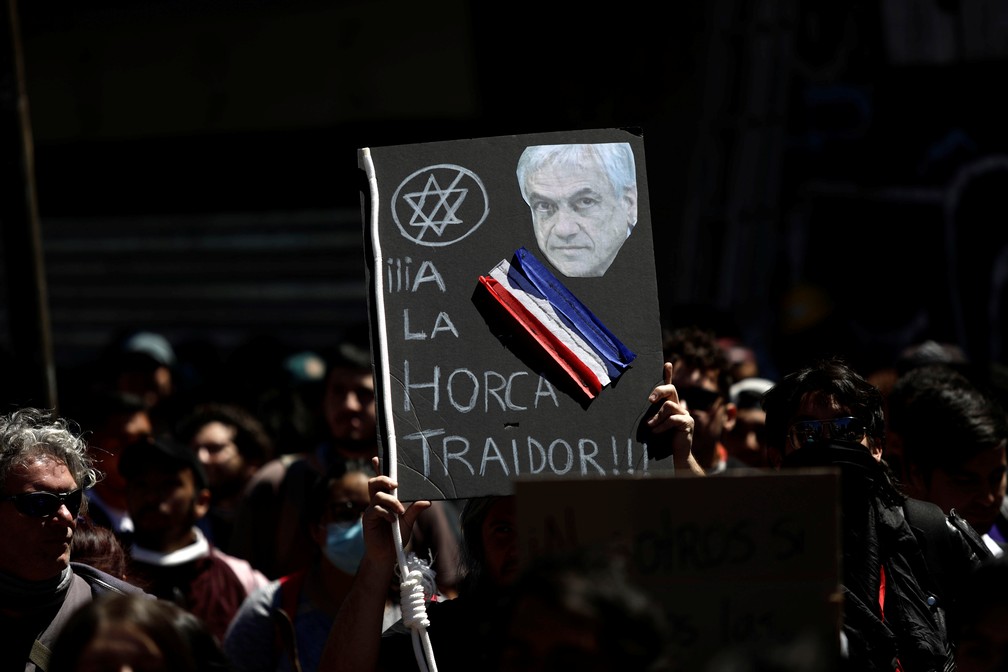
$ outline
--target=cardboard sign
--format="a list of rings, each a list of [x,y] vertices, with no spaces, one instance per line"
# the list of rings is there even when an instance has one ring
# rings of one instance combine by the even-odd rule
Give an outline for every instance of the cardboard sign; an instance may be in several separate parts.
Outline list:
[[[369,181],[363,199],[373,358],[379,407],[379,426],[386,471],[398,479],[400,499],[453,499],[512,492],[514,478],[536,474],[567,478],[586,478],[671,469],[670,458],[652,454],[637,432],[649,392],[661,379],[661,334],[642,138],[624,130],[596,130],[361,149],[358,160]]]
[[[713,477],[657,477],[578,481],[520,480],[515,487],[519,538],[523,561],[544,553],[567,553],[588,549],[617,553],[628,559],[629,577],[665,610],[671,630],[671,643],[679,670],[701,670],[718,655],[749,655],[789,646],[810,646],[822,653],[823,670],[828,670],[840,644],[838,473],[829,469],[782,473],[729,474]]]

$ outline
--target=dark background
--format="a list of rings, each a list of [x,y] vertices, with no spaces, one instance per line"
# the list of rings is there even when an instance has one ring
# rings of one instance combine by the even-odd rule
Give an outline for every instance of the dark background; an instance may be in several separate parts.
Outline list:
[[[14,355],[4,382],[18,400],[38,400],[38,363],[49,351],[58,375],[94,358],[123,330],[142,327],[164,333],[181,352],[223,357],[256,339],[275,339],[290,348],[323,348],[366,314],[356,148],[496,135],[612,127],[639,127],[645,139],[662,322],[671,326],[700,321],[755,347],[766,375],[776,376],[823,352],[840,352],[867,371],[888,364],[903,347],[929,339],[960,345],[974,361],[1003,361],[1005,247],[1008,150],[1004,130],[1008,8],[994,1],[754,2],[730,0],[645,7],[644,3],[560,8],[543,2],[320,2],[316,0],[20,2],[16,4],[16,29],[0,36],[6,65],[2,85],[4,179],[0,185],[4,291],[0,293],[0,345]],[[32,257],[24,248],[26,185],[35,189],[41,247],[43,323],[32,311]],[[14,54],[21,58],[29,134],[17,123]],[[21,147],[35,160],[28,171],[18,170]]]

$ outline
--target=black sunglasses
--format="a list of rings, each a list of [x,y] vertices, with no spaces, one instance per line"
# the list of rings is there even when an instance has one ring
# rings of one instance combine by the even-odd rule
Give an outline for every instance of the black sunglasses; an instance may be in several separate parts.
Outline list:
[[[842,417],[837,419],[800,421],[792,424],[789,429],[789,438],[792,448],[796,450],[807,444],[824,440],[828,438],[857,443],[864,439],[866,432],[865,424],[860,420],[854,417]]]
[[[686,403],[688,408],[694,410],[709,411],[721,396],[719,392],[708,390],[704,388],[695,386],[691,386],[678,390],[679,398]]]
[[[70,492],[64,493],[54,493],[42,491],[23,493],[1,497],[0,501],[12,501],[16,510],[27,516],[41,518],[47,518],[56,514],[62,505],[66,505],[71,514],[75,517],[79,514],[83,498],[83,489],[79,488]]]

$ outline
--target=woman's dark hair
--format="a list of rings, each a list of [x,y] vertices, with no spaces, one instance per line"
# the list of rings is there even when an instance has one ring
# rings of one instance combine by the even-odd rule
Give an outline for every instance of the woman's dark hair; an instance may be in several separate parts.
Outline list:
[[[462,542],[460,546],[461,574],[460,592],[481,592],[486,589],[485,564],[485,550],[483,546],[482,526],[491,508],[500,500],[508,496],[484,496],[471,498],[466,501],[461,512],[461,532]]]
[[[537,556],[526,565],[508,592],[512,619],[520,617],[520,612],[513,611],[526,599],[535,607],[541,606],[561,616],[566,623],[577,625],[597,639],[598,653],[604,660],[603,668],[653,672],[672,669],[668,643],[671,632],[662,606],[629,576],[623,558],[591,549]]]
[[[263,423],[242,406],[236,404],[216,403],[206,403],[196,407],[184,418],[179,422],[175,433],[182,442],[189,443],[201,428],[212,422],[218,422],[235,430],[234,442],[243,458],[248,462],[255,464],[263,464],[272,459],[274,452],[273,442]]]
[[[48,670],[52,672],[72,672],[78,668],[80,657],[89,644],[106,628],[126,624],[147,636],[157,647],[163,658],[162,669],[166,672],[221,672],[231,669],[223,652],[203,622],[174,603],[144,594],[106,593],[83,605],[70,617],[54,642]]]
[[[331,489],[334,482],[340,480],[347,474],[360,472],[369,478],[373,473],[369,462],[362,459],[334,459],[326,473],[317,475],[311,484],[305,498],[305,505],[302,511],[301,522],[307,530],[319,523],[326,512],[332,495]]]
[[[129,558],[120,540],[110,528],[96,524],[88,518],[78,520],[71,542],[71,560],[82,563],[101,570],[117,578],[129,581]]]

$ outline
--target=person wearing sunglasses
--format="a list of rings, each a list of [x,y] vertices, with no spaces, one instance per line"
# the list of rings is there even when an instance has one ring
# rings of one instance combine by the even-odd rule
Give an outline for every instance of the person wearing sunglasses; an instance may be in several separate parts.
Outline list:
[[[935,504],[908,498],[900,490],[882,456],[886,437],[882,392],[841,359],[831,357],[790,374],[763,395],[769,463],[779,468],[835,468],[840,470],[840,521],[843,610],[838,663],[840,671],[901,671],[954,669],[956,642],[948,620],[962,591],[961,580],[990,553],[968,523],[953,512],[946,514]]]
[[[84,508],[84,491],[93,486],[100,477],[88,454],[85,441],[73,431],[67,421],[46,410],[23,408],[0,417],[0,543],[0,626],[4,633],[4,646],[0,648],[0,670],[44,670],[52,647],[61,629],[72,613],[98,595],[108,592],[143,593],[139,588],[99,570],[71,561],[71,541]]]
[[[694,421],[692,455],[707,474],[721,473],[726,469],[728,452],[722,441],[723,434],[732,431],[738,410],[730,400],[731,364],[724,350],[718,342],[715,333],[695,325],[690,325],[666,332],[663,344],[665,361],[673,363],[672,383],[678,392],[679,400],[688,410]]]

